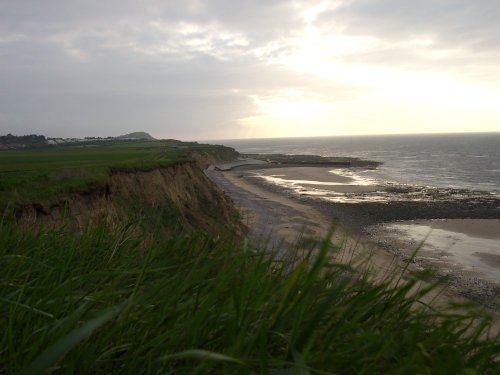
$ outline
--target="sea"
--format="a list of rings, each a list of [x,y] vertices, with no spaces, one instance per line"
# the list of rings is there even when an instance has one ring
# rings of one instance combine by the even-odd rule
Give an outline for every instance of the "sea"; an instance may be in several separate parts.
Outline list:
[[[270,153],[357,157],[364,159],[378,161],[383,163],[377,170],[368,172],[372,178],[405,184],[443,188],[451,188],[484,191],[500,194],[500,132],[496,133],[472,133],[450,134],[352,136],[292,138],[247,139],[227,140],[212,142],[232,147],[241,153]]]

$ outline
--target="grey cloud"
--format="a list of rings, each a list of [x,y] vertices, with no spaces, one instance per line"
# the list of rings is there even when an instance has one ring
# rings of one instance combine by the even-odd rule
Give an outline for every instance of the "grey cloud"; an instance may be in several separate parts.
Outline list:
[[[310,91],[327,98],[343,98],[359,89],[328,83],[263,63],[252,51],[277,37],[291,32],[302,23],[290,2],[238,1],[219,0],[207,3],[191,1],[175,6],[173,2],[150,1],[144,6],[137,1],[85,2],[37,2],[2,4],[0,10],[1,36],[22,35],[0,42],[1,87],[0,116],[1,132],[23,133],[36,131],[53,135],[107,135],[135,129],[144,129],[165,137],[176,135],[188,138],[188,134],[209,136],[210,130],[227,129],[233,137],[239,135],[235,125],[238,119],[252,115],[256,111],[250,95],[271,95],[280,90],[291,89]],[[247,39],[249,46],[234,44],[219,32],[233,33]],[[185,35],[177,29],[182,22],[193,23],[201,28]],[[192,41],[207,38],[207,50],[202,50]]]
[[[271,2],[263,0],[242,0],[236,2],[232,0],[217,0],[207,1],[185,0],[181,2],[174,0],[152,0],[143,2],[132,0],[117,0],[101,1],[93,0],[81,1],[29,0],[21,2],[3,2],[0,6],[0,30],[4,32],[18,32],[32,36],[47,35],[70,30],[99,30],[104,31],[118,27],[125,28],[129,26],[143,28],[145,22],[156,20],[168,22],[175,22],[179,21],[201,23],[217,22],[230,29],[242,31],[258,43],[267,38],[272,39],[279,35],[286,34],[294,27],[300,26],[302,22],[296,13],[295,4],[287,0],[276,0]]]
[[[0,132],[37,132],[66,135],[117,134],[123,128],[148,130],[167,137],[170,133],[179,135],[200,134],[206,129],[217,127],[233,128],[238,119],[254,112],[254,107],[245,90],[267,90],[277,73],[261,65],[247,50],[288,31],[297,20],[288,1],[235,1],[222,0],[207,2],[192,0],[182,1],[151,1],[143,2],[127,0],[95,1],[32,1],[0,3],[0,84],[1,88],[0,117]],[[200,30],[189,35],[181,34],[178,29],[183,22],[198,25]],[[222,32],[245,37],[252,46],[233,44]],[[165,29],[156,30],[151,22],[163,24]],[[204,38],[207,45],[196,45],[197,40]],[[244,93],[231,92],[232,88],[241,89]],[[280,23],[274,18],[280,15]]]
[[[500,48],[500,24],[498,20],[500,13],[500,4],[495,0],[472,1],[468,0],[421,0],[417,1],[385,0],[358,0],[345,2],[343,6],[323,16],[323,20],[333,22],[337,20],[346,27],[345,31],[349,33],[357,33],[379,34],[386,38],[417,37],[423,35],[432,35],[440,42],[447,44],[451,42],[455,45]]]
[[[496,67],[500,54],[500,3],[495,0],[470,1],[466,0],[421,0],[417,1],[387,0],[347,0],[339,7],[324,13],[318,19],[318,24],[325,28],[333,27],[342,29],[345,35],[354,35],[375,36],[384,42],[384,46],[373,50],[345,57],[343,61],[348,62],[395,66],[401,69],[415,70],[442,69],[475,79],[498,80],[500,75]],[[429,38],[433,43],[427,46],[417,46],[412,43],[418,38],[422,39]]]
[[[81,48],[92,57],[87,60],[73,59],[54,43],[40,41],[19,43],[9,49],[11,64],[1,63],[4,74],[0,77],[0,85],[10,88],[0,94],[0,117],[2,132],[25,133],[39,132],[55,136],[81,136],[94,135],[105,136],[140,129],[148,131],[160,137],[170,137],[203,139],[218,137],[239,135],[235,125],[238,119],[251,115],[256,111],[249,94],[271,95],[278,89],[290,88],[320,91],[325,95],[339,94],[331,86],[277,67],[267,66],[254,58],[243,56],[237,57],[238,61],[222,61],[212,56],[200,53],[194,56],[188,61],[167,59],[163,56],[148,56],[132,53],[127,48],[103,49],[99,39],[75,43],[76,47]],[[315,83],[324,85],[324,88],[315,87]]]
[[[197,139],[206,138],[219,127],[226,129],[233,125],[234,119],[242,116],[252,110],[253,105],[248,98],[235,96],[191,96],[161,94],[163,95],[103,94],[98,93],[89,95],[79,93],[67,96],[49,95],[12,95],[7,99],[1,95],[2,102],[18,113],[22,113],[22,116],[3,115],[1,119],[9,124],[1,130],[19,134],[38,132],[55,136],[84,136],[93,135],[100,136],[117,135],[117,133],[142,129],[160,137],[173,137],[185,139]]]

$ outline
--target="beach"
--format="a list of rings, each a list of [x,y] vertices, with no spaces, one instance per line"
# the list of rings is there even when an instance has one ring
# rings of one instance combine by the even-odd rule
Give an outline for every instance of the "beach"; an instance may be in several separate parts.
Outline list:
[[[371,258],[371,268],[381,277],[389,272],[391,267],[402,268],[411,258],[411,266],[415,271],[431,269],[437,279],[445,280],[451,294],[474,299],[498,311],[500,304],[500,222],[497,197],[484,193],[454,189],[439,189],[382,183],[369,177],[363,168],[341,168],[325,165],[265,164],[246,161],[206,172],[233,200],[242,213],[244,222],[249,227],[249,238],[253,241],[267,242],[270,247],[280,247],[284,253],[301,237],[324,238],[332,227],[336,228],[333,243],[342,243],[345,249],[343,258],[348,259],[353,253],[362,258]],[[465,247],[471,244],[477,247],[470,255]],[[452,248],[446,244],[447,240],[452,242]],[[419,246],[419,253],[413,254]],[[427,239],[427,246],[422,245]]]
[[[248,237],[255,247],[264,248],[278,258],[287,258],[290,252],[294,253],[297,244],[306,239],[321,241],[330,236],[335,250],[332,255],[337,262],[362,265],[365,270],[372,271],[372,277],[377,280],[383,280],[391,276],[396,268],[404,269],[404,265],[397,262],[397,258],[389,252],[373,250],[373,243],[364,236],[343,225],[337,220],[333,220],[324,212],[308,202],[301,201],[285,190],[274,187],[252,177],[245,177],[245,171],[253,171],[256,165],[251,166],[247,163],[233,165],[229,168],[225,165],[215,169],[211,168],[205,171],[208,177],[218,185],[232,200],[241,213],[243,223],[248,227]]]

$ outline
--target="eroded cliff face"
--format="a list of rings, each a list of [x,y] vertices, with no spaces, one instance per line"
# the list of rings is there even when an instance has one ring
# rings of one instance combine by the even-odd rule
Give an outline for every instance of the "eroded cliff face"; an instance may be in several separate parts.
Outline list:
[[[196,162],[184,162],[148,171],[122,172],[112,172],[106,185],[72,193],[62,197],[56,202],[42,204],[36,203],[19,208],[16,212],[16,221],[24,226],[59,226],[63,224],[68,228],[79,230],[102,222],[114,226],[121,226],[133,221],[145,226],[151,227],[172,234],[183,232],[196,228],[200,228],[214,234],[228,229],[240,234],[242,230],[237,211],[230,200],[204,174]]]

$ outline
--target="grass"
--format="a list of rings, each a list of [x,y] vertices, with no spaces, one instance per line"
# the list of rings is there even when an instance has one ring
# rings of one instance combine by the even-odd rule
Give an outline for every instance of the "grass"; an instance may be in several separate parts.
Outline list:
[[[140,226],[128,225],[117,231],[101,226],[76,235],[63,231],[23,232],[6,222],[0,225],[0,321],[1,325],[0,374],[32,374],[50,371],[57,373],[105,373],[340,374],[499,374],[499,339],[484,339],[489,320],[468,309],[436,311],[416,301],[429,291],[410,292],[418,280],[409,277],[396,286],[392,280],[376,285],[369,283],[365,275],[354,272],[349,266],[332,263],[328,255],[334,250],[326,239],[322,242],[319,255],[277,262],[260,252],[233,243],[230,238],[214,239],[198,232],[168,240],[152,232],[140,233]]]
[[[90,142],[64,146],[54,146],[34,149],[12,150],[0,150],[0,209],[4,209],[9,204],[25,204],[35,202],[46,201],[59,197],[65,193],[106,183],[110,173],[120,171],[150,170],[158,167],[170,165],[174,163],[192,159],[193,152],[216,157],[236,156],[233,150],[222,146],[205,145],[192,142],[181,142],[172,140],[158,141],[142,141],[122,141]]]

